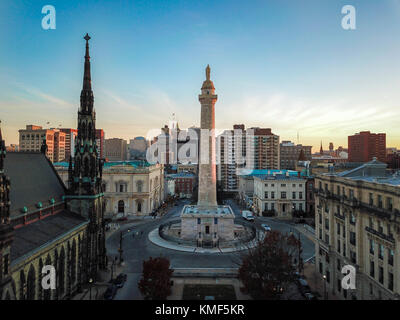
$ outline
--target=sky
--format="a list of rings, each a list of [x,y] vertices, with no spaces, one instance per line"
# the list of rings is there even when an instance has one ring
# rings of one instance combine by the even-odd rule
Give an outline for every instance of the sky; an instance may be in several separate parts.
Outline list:
[[[313,152],[318,151],[322,140],[325,150],[330,142],[347,148],[347,136],[362,131],[383,132],[387,133],[387,147],[400,147],[400,0],[188,0],[92,1],[56,0],[36,1],[2,0],[0,6],[0,116],[5,144],[18,143],[18,130],[31,123],[48,127],[76,127],[80,93],[82,84],[85,42],[82,37],[89,32],[93,90],[95,95],[96,126],[105,130],[106,138],[118,137],[126,139],[147,135],[149,130],[160,128],[175,116],[181,129],[200,124],[200,106],[198,95],[205,76],[205,67],[209,64],[218,99],[216,106],[216,128],[229,130],[233,125],[242,123],[249,127],[268,127],[282,139],[313,146]],[[342,7],[349,4],[356,8],[356,30],[342,29]],[[42,8],[50,4],[56,9],[56,29],[42,29]]]

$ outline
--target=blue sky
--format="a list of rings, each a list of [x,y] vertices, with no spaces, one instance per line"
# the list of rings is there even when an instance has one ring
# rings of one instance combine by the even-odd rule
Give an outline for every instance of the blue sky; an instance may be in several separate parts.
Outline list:
[[[52,126],[75,127],[83,73],[84,35],[87,31],[91,36],[92,79],[97,117],[97,127],[104,129],[108,138],[115,137],[131,138],[167,124],[173,112],[182,128],[200,124],[200,106],[197,96],[205,76],[204,68],[209,63],[218,98],[216,109],[216,127],[231,128],[234,123],[243,123],[247,126],[269,127],[284,140],[296,141],[297,131],[301,142],[318,148],[321,139],[326,149],[330,140],[337,145],[347,146],[347,135],[364,130],[387,133],[387,145],[400,147],[400,0],[259,0],[240,1],[236,0],[112,1],[15,1],[1,0],[0,5],[0,115],[7,144],[18,142],[18,130],[28,124],[45,125],[49,121]],[[357,30],[344,30],[341,26],[341,9],[346,3],[356,7]],[[42,7],[49,4],[56,8],[56,30],[42,30]]]

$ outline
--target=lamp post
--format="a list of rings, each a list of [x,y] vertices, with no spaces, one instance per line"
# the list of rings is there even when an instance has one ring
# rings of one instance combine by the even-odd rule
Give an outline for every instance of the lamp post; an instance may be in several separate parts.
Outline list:
[[[90,300],[92,300],[92,296],[91,292],[93,279],[91,278],[89,279],[90,289]]]
[[[113,279],[114,267],[117,260],[117,257],[115,257],[112,259],[111,274],[111,283]]]
[[[324,300],[327,300],[326,284],[326,275],[323,275],[324,290]]]
[[[120,260],[120,264],[121,264],[123,260],[122,255],[123,251],[122,246],[123,235],[123,231],[121,231],[120,234],[120,245],[118,250],[120,255],[119,260]],[[128,234],[130,231],[130,229],[128,229],[127,232]]]
[[[301,236],[299,230],[298,232],[298,257],[297,262],[298,268],[298,272],[300,275],[302,270],[301,265]],[[293,229],[289,229],[292,231],[290,231],[290,235],[294,236],[294,232]]]

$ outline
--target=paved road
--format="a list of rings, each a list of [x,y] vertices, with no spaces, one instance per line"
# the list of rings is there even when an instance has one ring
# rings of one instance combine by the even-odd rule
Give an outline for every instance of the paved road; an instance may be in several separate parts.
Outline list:
[[[173,206],[164,217],[156,219],[149,219],[145,222],[137,223],[129,223],[124,225],[116,232],[107,239],[106,243],[108,256],[119,256],[118,251],[120,235],[121,230],[123,233],[123,256],[126,266],[124,272],[128,275],[128,279],[123,288],[119,289],[115,298],[118,300],[130,300],[143,299],[139,291],[138,292],[137,284],[141,276],[142,268],[142,261],[152,257],[162,256],[166,257],[170,260],[172,268],[225,268],[238,267],[240,253],[202,254],[177,251],[159,247],[151,243],[148,239],[148,233],[153,230],[161,224],[178,218],[183,207],[187,202],[181,201],[178,206]],[[285,232],[289,232],[291,228],[287,224],[273,221],[267,218],[256,218],[255,224],[258,226],[267,221],[271,228]],[[301,239],[303,243],[303,258],[311,257],[314,253],[314,246],[311,241],[302,236]],[[242,219],[239,207],[232,201],[228,201],[234,211],[237,219]]]

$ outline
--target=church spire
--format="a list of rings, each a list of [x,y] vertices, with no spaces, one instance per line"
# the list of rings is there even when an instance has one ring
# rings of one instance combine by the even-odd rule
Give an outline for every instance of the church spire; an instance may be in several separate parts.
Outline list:
[[[84,70],[83,85],[81,93],[81,97],[80,101],[81,107],[81,111],[87,113],[92,113],[93,111],[93,105],[94,99],[91,84],[90,58],[89,51],[89,41],[91,38],[87,33],[84,38],[86,41],[86,48],[85,57]]]
[[[91,38],[87,33],[85,37],[84,38],[86,41],[86,49],[85,58],[84,73],[83,86],[83,90],[91,90],[91,81],[90,64],[89,45],[89,41]]]
[[[95,122],[94,101],[94,97],[91,84],[89,45],[90,36],[87,33],[84,38],[86,41],[86,48],[84,70],[83,86],[80,98],[80,108],[78,114],[78,132],[75,147],[74,159],[70,159],[69,174],[70,193],[74,194],[96,194],[100,193],[100,184],[101,180],[99,177],[99,161],[97,151]]]
[[[0,174],[3,173],[4,169],[4,160],[6,155],[6,151],[5,142],[2,137],[1,124],[1,120],[0,123]]]
[[[321,139],[320,153],[322,156],[323,152],[322,141]]]
[[[4,163],[6,155],[6,151],[5,142],[2,137],[1,125],[0,128],[0,251],[1,249],[1,237],[2,239],[1,231],[2,225],[9,224],[10,206],[10,182],[4,171]]]

